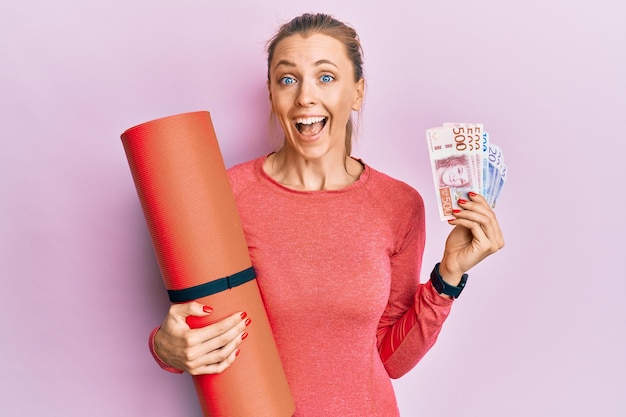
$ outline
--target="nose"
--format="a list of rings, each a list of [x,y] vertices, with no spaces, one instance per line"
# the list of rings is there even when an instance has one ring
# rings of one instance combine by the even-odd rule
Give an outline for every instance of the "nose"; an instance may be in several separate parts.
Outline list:
[[[304,107],[308,107],[315,104],[316,100],[315,95],[315,86],[311,82],[303,80],[299,83],[299,87],[298,92],[296,98],[296,105]]]

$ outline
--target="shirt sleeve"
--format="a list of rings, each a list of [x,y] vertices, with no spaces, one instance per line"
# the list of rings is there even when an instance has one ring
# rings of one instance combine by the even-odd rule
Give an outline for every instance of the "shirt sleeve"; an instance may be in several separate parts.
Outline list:
[[[398,378],[410,371],[424,356],[436,342],[443,324],[450,312],[453,300],[440,297],[430,282],[420,283],[419,277],[425,242],[425,221],[423,201],[418,193],[406,213],[404,221],[400,222],[396,233],[398,237],[397,250],[391,255],[391,289],[388,303],[377,328],[377,345],[384,366],[391,378]]]

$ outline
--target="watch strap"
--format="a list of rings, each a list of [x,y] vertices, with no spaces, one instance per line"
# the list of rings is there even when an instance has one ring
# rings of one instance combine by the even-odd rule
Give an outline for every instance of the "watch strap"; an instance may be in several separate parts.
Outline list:
[[[440,294],[444,294],[452,297],[456,299],[460,294],[464,288],[466,284],[468,277],[467,273],[463,274],[460,282],[457,286],[453,286],[445,282],[445,281],[441,276],[439,270],[440,263],[437,263],[433,269],[431,273],[430,280],[432,284],[436,291]]]

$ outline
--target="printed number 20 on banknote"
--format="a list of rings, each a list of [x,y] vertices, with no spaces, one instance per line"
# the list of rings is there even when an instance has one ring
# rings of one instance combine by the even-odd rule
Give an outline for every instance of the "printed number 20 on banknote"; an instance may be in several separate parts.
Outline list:
[[[430,158],[435,188],[437,192],[439,213],[442,220],[453,218],[452,211],[459,208],[457,201],[460,197],[466,200],[468,191],[480,192],[480,179],[477,174],[478,170],[474,163],[476,153],[480,152],[482,137],[469,132],[466,127],[458,125],[432,128],[426,131]]]

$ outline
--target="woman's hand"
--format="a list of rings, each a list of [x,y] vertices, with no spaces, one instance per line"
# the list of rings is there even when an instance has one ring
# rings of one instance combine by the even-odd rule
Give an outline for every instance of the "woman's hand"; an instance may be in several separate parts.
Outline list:
[[[196,329],[191,329],[186,322],[187,316],[195,316],[204,317],[211,314],[211,309],[196,302],[172,305],[160,328],[154,338],[154,349],[159,358],[169,365],[194,375],[221,373],[233,363],[239,351],[238,346],[247,336],[245,329],[251,320],[242,312],[236,313],[218,322]]]
[[[470,201],[458,200],[459,205],[463,209],[454,212],[455,219],[449,220],[450,224],[455,226],[447,238],[444,254],[440,267],[440,273],[447,283],[458,286],[462,275],[489,255],[494,253],[504,246],[504,241],[500,227],[494,212],[489,206],[483,196],[470,192],[468,196]]]

